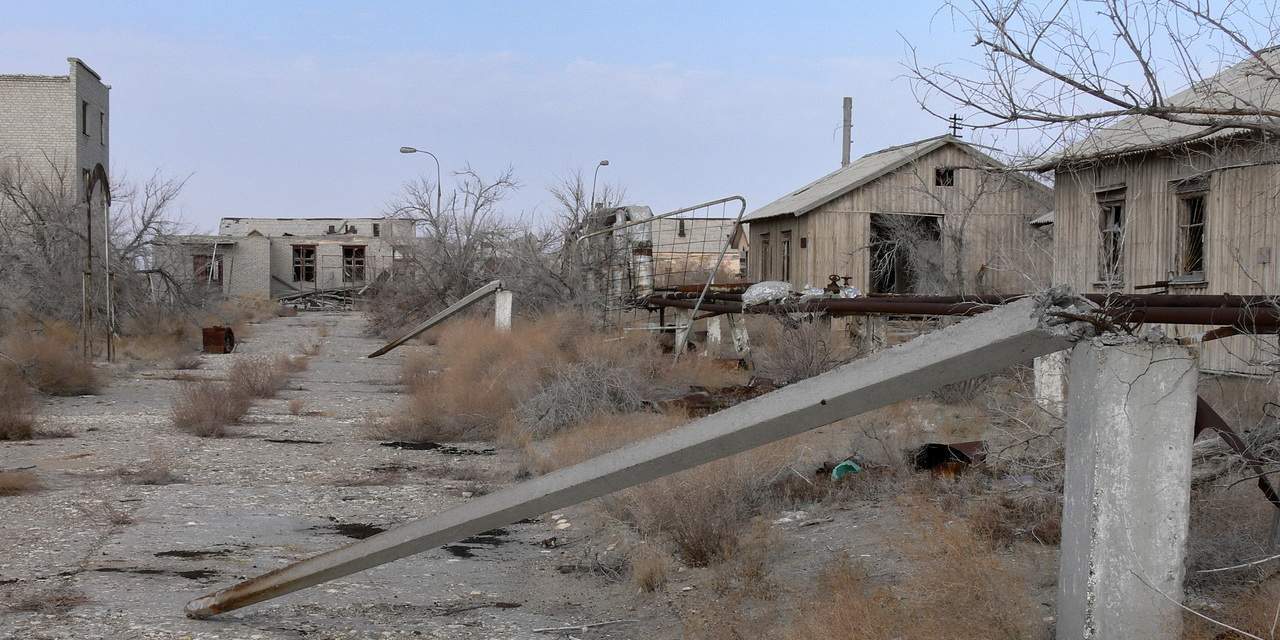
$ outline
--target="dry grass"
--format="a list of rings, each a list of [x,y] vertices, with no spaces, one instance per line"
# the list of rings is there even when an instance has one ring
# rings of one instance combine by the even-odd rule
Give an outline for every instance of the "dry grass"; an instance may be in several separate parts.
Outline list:
[[[1002,494],[982,497],[972,502],[965,515],[975,536],[996,548],[1009,547],[1017,540],[1027,540],[1051,546],[1057,546],[1061,540],[1062,499],[1060,495],[1036,491],[1030,491],[1019,494]]]
[[[757,375],[770,380],[779,385],[792,383],[824,373],[849,358],[851,354],[837,347],[834,342],[836,335],[827,323],[806,321],[795,321],[788,318],[780,319],[769,317],[754,321],[751,328],[752,360]]]
[[[100,387],[98,376],[91,364],[86,362],[81,355],[78,335],[74,329],[64,323],[46,323],[40,332],[17,331],[9,334],[0,344],[0,350],[18,363],[30,383],[38,390],[49,395],[62,396],[87,395],[96,393]]]
[[[241,356],[230,368],[227,376],[230,385],[235,388],[236,392],[250,398],[272,398],[287,382],[289,374],[295,365],[293,360],[284,354],[273,356]]]
[[[88,504],[77,505],[76,508],[89,519],[102,526],[122,526],[136,523],[135,518],[128,512],[115,506],[109,499],[100,499]]]
[[[561,316],[548,316],[534,322],[518,325],[509,333],[495,332],[487,319],[464,320],[443,327],[435,351],[417,350],[407,358],[401,377],[412,395],[401,414],[382,435],[403,440],[434,441],[492,439],[501,434],[518,442],[521,432],[543,438],[604,412],[631,411],[686,392],[692,383],[711,387],[741,381],[742,374],[726,371],[701,358],[687,358],[673,370],[669,355],[662,354],[658,343],[647,336],[610,342],[583,329],[578,320]]]
[[[688,418],[681,413],[672,412],[663,414],[649,413],[621,414],[603,413],[574,428],[563,431],[545,440],[537,442],[527,439],[523,447],[523,466],[532,473],[542,474],[581,462],[615,449],[671,429],[687,422]]]
[[[329,336],[329,329],[327,325],[321,325],[317,326],[315,332],[317,336],[323,338]]]
[[[30,471],[21,470],[19,471],[0,471],[0,496],[14,496],[32,493],[42,488],[43,486],[36,474]]]
[[[171,363],[173,368],[179,370],[192,370],[197,369],[204,363],[199,353],[188,352],[176,355],[172,358]]]
[[[36,406],[26,382],[15,365],[4,360],[0,360],[0,440],[25,440],[33,437]]]
[[[796,640],[818,638],[861,640],[869,638],[948,638],[962,640],[1021,640],[1045,634],[1025,580],[960,522],[949,520],[946,514],[921,499],[907,501],[908,512],[919,525],[918,535],[901,537],[897,544],[915,569],[896,583],[888,584],[872,579],[866,567],[841,554],[821,573],[813,591],[806,596],[783,637]]]
[[[1219,610],[1203,610],[1198,612],[1224,624],[1234,627],[1258,637],[1273,640],[1280,637],[1280,628],[1276,623],[1277,604],[1280,600],[1280,576],[1273,576],[1260,584],[1255,584]],[[1183,640],[1243,640],[1247,637],[1228,630],[1223,626],[1209,622],[1189,612],[1183,612],[1184,632],[1182,636]]]
[[[296,416],[302,415],[304,411],[304,401],[299,398],[294,398],[289,401],[288,408],[290,414]]]
[[[632,582],[640,592],[653,592],[661,588],[666,584],[671,568],[671,561],[668,555],[662,550],[650,544],[638,544],[628,552],[628,562]]]
[[[250,408],[251,398],[242,386],[229,383],[205,382],[189,382],[182,385],[172,404],[172,420],[175,427],[185,432],[202,437],[222,437],[227,435],[227,427],[238,422]]]

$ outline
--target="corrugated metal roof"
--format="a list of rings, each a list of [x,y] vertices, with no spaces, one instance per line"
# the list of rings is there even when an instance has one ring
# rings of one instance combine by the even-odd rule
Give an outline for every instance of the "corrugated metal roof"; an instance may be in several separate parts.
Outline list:
[[[949,135],[943,135],[885,149],[864,155],[849,165],[818,179],[791,193],[743,216],[743,222],[789,214],[798,216],[866,184],[948,143],[955,143],[967,148],[963,142]]]
[[[1216,128],[1172,122],[1155,116],[1138,115],[1125,117],[1100,129],[1081,141],[1073,145],[1057,158],[1058,162],[1073,159],[1138,152],[1199,138],[1240,132],[1240,128]],[[1176,106],[1197,106],[1223,108],[1280,109],[1280,83],[1273,79],[1262,63],[1253,58],[1248,58],[1209,78],[1167,98],[1166,103]],[[1280,47],[1263,50],[1259,54],[1268,65],[1280,66]],[[1260,122],[1269,119],[1259,115],[1242,117]]]

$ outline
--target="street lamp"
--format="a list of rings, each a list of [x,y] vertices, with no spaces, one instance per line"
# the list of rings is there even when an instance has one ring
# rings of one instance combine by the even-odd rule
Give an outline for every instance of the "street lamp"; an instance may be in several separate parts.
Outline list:
[[[432,157],[436,164],[437,168],[437,205],[436,212],[438,215],[441,211],[441,194],[442,186],[440,164],[438,159],[434,154],[429,151],[417,149],[413,147],[403,146],[398,150],[403,154],[423,153]]]
[[[594,199],[596,188],[596,181],[600,167],[609,166],[609,160],[605,159],[600,161],[596,167],[593,176],[593,182],[590,201],[590,206],[593,210],[596,205]]]

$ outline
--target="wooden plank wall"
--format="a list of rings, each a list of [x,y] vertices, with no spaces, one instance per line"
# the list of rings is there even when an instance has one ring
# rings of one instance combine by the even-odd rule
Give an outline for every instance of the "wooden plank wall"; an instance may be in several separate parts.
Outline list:
[[[1059,171],[1056,177],[1053,280],[1083,292],[1101,292],[1107,289],[1098,282],[1099,208],[1095,190],[1113,185],[1125,185],[1124,283],[1117,290],[1133,294],[1135,286],[1167,279],[1176,268],[1179,199],[1170,182],[1209,171],[1206,205],[1206,272],[1203,284],[1170,286],[1170,293],[1199,294],[1280,294],[1280,271],[1277,267],[1280,242],[1280,165],[1229,167],[1256,160],[1257,149],[1242,145],[1222,146],[1195,148],[1179,154],[1146,154],[1071,171]],[[1204,370],[1251,374],[1268,373],[1258,363],[1278,357],[1275,338],[1236,337],[1207,344],[1202,353],[1201,366]],[[1168,334],[1178,336],[1202,332],[1208,327],[1166,326]]]
[[[781,232],[791,230],[794,256],[792,286],[825,286],[828,274],[852,275],[852,284],[867,291],[870,278],[869,252],[871,215],[877,213],[942,216],[947,225],[964,216],[965,259],[964,270],[970,282],[981,269],[987,271],[986,290],[1025,291],[1048,281],[1052,253],[1048,246],[1052,239],[1030,226],[1027,222],[1052,207],[1051,190],[1005,174],[992,174],[966,168],[955,171],[955,187],[934,187],[934,170],[939,167],[974,166],[975,158],[954,145],[948,145],[800,217],[786,216],[750,222],[749,278],[759,281],[761,274],[760,236],[769,233],[773,279],[781,277]],[[955,247],[944,247],[944,264],[948,264]],[[799,249],[800,237],[807,238],[808,249]]]

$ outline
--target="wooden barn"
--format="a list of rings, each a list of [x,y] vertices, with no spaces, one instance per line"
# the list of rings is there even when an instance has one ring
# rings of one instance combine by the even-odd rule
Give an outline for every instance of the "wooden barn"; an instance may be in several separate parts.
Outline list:
[[[784,280],[796,287],[825,286],[830,275],[839,275],[864,292],[940,294],[955,293],[1022,292],[1047,283],[1052,255],[1048,234],[1030,222],[1051,210],[1052,190],[1027,176],[1007,170],[1003,164],[954,136],[943,135],[873,152],[744,216],[749,228],[748,278],[753,281]]]
[[[1280,207],[1280,148],[1274,140],[1248,130],[1178,124],[1148,116],[1133,116],[1111,124],[1072,146],[1060,157],[1040,169],[1054,172],[1055,182],[1053,280],[1081,292],[1262,295],[1280,293]],[[1205,105],[1224,99],[1266,110],[1280,108],[1279,81],[1252,58],[1167,99],[1171,105]],[[1279,356],[1275,338],[1237,337],[1205,343],[1200,363],[1203,370],[1247,374],[1272,374]],[[1172,336],[1203,332],[1207,327],[1171,326],[1165,328]],[[1264,51],[1270,65],[1280,64],[1280,50]]]

